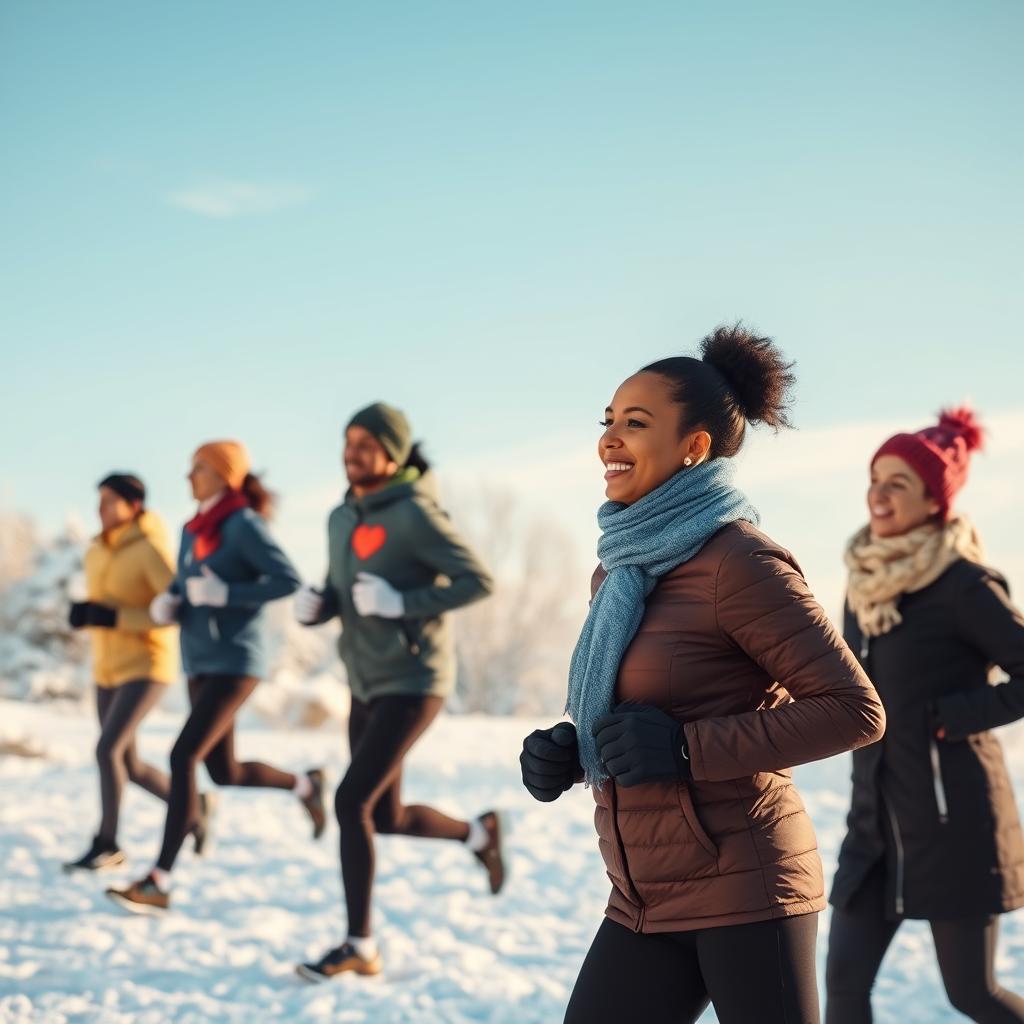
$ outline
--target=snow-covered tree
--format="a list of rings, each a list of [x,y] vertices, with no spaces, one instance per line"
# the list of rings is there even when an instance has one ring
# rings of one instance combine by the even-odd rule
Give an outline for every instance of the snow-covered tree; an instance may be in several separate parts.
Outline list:
[[[495,595],[457,613],[458,677],[456,707],[464,711],[509,714],[559,713],[564,703],[568,662],[587,608],[580,581],[585,581],[573,538],[555,522],[526,512],[513,495],[497,490],[484,489],[474,494],[459,494],[457,502],[457,523],[496,577]]]
[[[25,577],[32,568],[32,558],[37,542],[36,528],[31,518],[12,509],[0,507],[0,594],[15,582]]]
[[[89,684],[87,637],[71,630],[67,620],[71,591],[80,580],[86,539],[80,528],[71,524],[55,538],[41,541],[31,521],[25,517],[4,513],[3,527],[13,526],[11,534],[5,537],[2,559],[3,582],[0,586],[0,696],[37,700],[57,697],[80,699]]]

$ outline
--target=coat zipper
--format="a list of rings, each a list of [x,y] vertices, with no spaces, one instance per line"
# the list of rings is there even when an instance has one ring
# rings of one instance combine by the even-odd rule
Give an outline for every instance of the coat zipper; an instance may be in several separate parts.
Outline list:
[[[418,657],[421,652],[421,646],[417,637],[414,633],[408,620],[401,618],[397,623],[401,638],[405,643],[406,648],[412,656]],[[352,545],[351,532],[349,537],[345,575],[350,579],[353,578],[351,572]],[[352,532],[364,523],[364,510],[356,506],[355,511],[356,524]]]
[[[638,933],[642,931],[646,913],[646,907],[641,899],[630,875],[624,845],[618,825],[618,815],[617,798],[614,781],[610,779],[606,783],[610,786],[611,818],[623,871],[623,876],[640,911],[634,931]]]
[[[352,545],[352,536],[362,523],[363,517],[363,510],[357,505],[353,505],[353,512],[355,520],[355,525],[350,532],[346,543],[344,556],[345,560],[342,576],[343,580],[353,580],[352,567],[353,552]],[[358,674],[360,670],[356,653],[355,631],[353,631],[350,650],[353,663]],[[342,615],[342,631],[347,627]],[[339,594],[339,609],[343,607],[341,596]],[[351,601],[351,583],[349,583],[349,601]]]
[[[876,778],[879,796],[884,803],[892,831],[896,850],[896,880],[895,911],[898,916],[902,916],[905,908],[904,897],[905,853],[898,821],[892,806],[881,790],[881,787]],[[868,634],[862,633],[860,649],[860,662],[867,672],[867,660],[870,654],[870,638]]]
[[[934,788],[940,824],[946,825],[949,819],[948,812],[948,806],[942,773],[940,754],[936,740],[932,737],[929,742],[930,750],[930,756]]]
[[[883,795],[883,800],[885,804],[895,841],[897,861],[896,868],[896,885],[895,906],[896,914],[902,916],[904,912],[904,884],[905,854],[898,821],[890,803]]]
[[[222,639],[216,610],[211,607],[208,611],[207,621],[209,634],[211,639],[215,643],[220,643]],[[193,548],[190,548],[184,557],[184,561],[186,568],[191,568],[196,561]],[[183,586],[183,598],[187,593],[187,588]]]

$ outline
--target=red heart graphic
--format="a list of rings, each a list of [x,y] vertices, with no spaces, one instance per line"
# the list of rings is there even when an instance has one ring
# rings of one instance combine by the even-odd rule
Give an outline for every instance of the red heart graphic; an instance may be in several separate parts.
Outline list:
[[[369,526],[364,524],[357,527],[352,534],[352,547],[359,559],[366,560],[383,547],[387,537],[386,529],[380,525]]]

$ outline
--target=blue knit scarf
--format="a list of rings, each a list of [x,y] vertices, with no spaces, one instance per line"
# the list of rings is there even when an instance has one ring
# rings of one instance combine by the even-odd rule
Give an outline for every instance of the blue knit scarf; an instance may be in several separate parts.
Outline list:
[[[742,492],[732,485],[734,471],[731,459],[716,459],[677,473],[659,487],[631,505],[608,501],[599,508],[598,521],[601,531],[597,554],[607,574],[594,598],[570,663],[567,710],[577,729],[581,762],[588,782],[599,786],[608,776],[600,760],[591,731],[594,721],[611,710],[620,662],[643,619],[646,599],[660,578],[698,553],[708,540],[725,525],[741,519],[758,526],[760,516]]]

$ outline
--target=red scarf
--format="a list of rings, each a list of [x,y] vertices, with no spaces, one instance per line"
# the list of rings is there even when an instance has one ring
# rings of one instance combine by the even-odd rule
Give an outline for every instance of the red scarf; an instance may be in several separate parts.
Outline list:
[[[241,491],[229,490],[212,508],[198,514],[186,524],[186,530],[194,536],[192,551],[194,560],[199,561],[206,559],[219,547],[221,539],[221,528],[224,521],[236,511],[249,507],[248,499]]]

